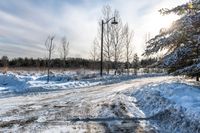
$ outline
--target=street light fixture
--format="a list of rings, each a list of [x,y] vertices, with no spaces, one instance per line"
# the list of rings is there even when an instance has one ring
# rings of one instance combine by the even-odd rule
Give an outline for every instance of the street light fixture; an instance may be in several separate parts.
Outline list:
[[[115,20],[115,17],[114,17],[110,19],[105,22],[103,21],[105,20],[102,20],[101,29],[102,29],[101,32],[101,56],[100,69],[100,74],[102,77],[103,73],[103,36],[104,24],[108,24],[113,18],[113,22],[112,20],[111,24],[116,25],[119,23]]]

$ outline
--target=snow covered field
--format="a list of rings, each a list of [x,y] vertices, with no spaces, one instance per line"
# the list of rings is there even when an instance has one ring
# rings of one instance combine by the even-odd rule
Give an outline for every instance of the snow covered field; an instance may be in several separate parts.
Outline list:
[[[152,133],[157,132],[167,133],[172,132],[184,133],[193,132],[200,132],[200,88],[197,84],[179,77],[156,75],[141,75],[137,77],[133,76],[106,76],[102,78],[95,74],[90,73],[84,74],[71,72],[63,74],[52,74],[50,83],[46,85],[46,77],[41,73],[22,73],[18,74],[10,73],[7,75],[0,74],[0,132],[84,132],[148,132]]]

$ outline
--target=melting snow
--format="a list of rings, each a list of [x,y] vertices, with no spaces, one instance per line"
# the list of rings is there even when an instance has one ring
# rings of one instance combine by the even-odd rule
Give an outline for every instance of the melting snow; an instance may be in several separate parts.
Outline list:
[[[41,74],[18,74],[10,73],[6,75],[0,74],[0,106],[0,125],[2,128],[0,131],[4,132],[10,129],[14,132],[25,130],[27,131],[56,132],[62,131],[77,132],[86,132],[90,130],[92,132],[115,132],[121,130],[129,132],[133,132],[137,130],[146,131],[175,132],[200,132],[199,122],[200,124],[200,90],[198,86],[193,86],[187,82],[177,77],[165,76],[145,75],[136,77],[134,76],[106,76],[102,78],[97,75],[92,75],[62,74],[55,74],[53,75],[48,85],[46,82],[46,77]],[[86,118],[91,118],[95,122],[84,122],[84,120],[79,122],[70,122],[70,119],[82,119],[89,120]],[[136,122],[127,121],[126,118],[143,118],[150,119]],[[104,124],[97,122],[98,119],[105,119]],[[122,120],[114,120],[119,117]],[[34,91],[34,95],[30,93]]]

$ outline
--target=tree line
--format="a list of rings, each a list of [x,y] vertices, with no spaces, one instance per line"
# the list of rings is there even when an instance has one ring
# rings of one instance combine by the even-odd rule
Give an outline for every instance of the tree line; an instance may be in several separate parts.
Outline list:
[[[49,59],[45,58],[46,59],[38,58],[37,59],[31,58],[26,58],[28,57],[23,58],[19,57],[20,58],[14,58],[9,60],[7,56],[3,56],[0,61],[0,67],[32,67],[43,68],[43,67],[47,68],[49,66],[51,68],[82,68],[80,67],[87,68],[93,68],[93,65],[91,65],[95,63],[91,60],[79,58],[67,58],[64,63],[65,63],[65,66],[63,66],[63,60],[59,58],[51,59],[50,65],[49,63],[48,65]],[[96,61],[95,64],[97,63]]]
[[[40,58],[34,59],[35,58],[30,58],[24,57],[26,58],[20,58],[22,57],[10,59],[6,56],[2,56],[0,60],[0,67],[13,67],[11,68],[20,67],[27,67],[46,68],[48,65],[48,59],[44,58]],[[100,62],[98,61],[94,61],[90,59],[76,58],[66,58],[65,63],[65,67],[63,67],[63,60],[59,58],[54,58],[56,59],[51,59],[50,67],[53,68],[84,68],[91,69],[95,70],[100,68]],[[156,62],[157,60],[156,58],[152,58],[139,60],[140,59],[135,58],[135,62],[130,63],[129,66],[131,68],[145,68],[146,66],[150,66]],[[126,63],[127,62],[119,62],[117,63],[124,67],[125,70],[127,68]],[[115,62],[110,62],[111,66],[110,69],[115,69]]]

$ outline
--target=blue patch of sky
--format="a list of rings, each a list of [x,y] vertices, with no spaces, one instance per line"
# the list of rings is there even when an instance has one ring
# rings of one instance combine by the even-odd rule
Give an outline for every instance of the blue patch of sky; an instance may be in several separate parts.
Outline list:
[[[9,0],[5,1],[7,0],[4,0],[0,1],[0,10],[11,14],[15,14],[16,15],[20,13],[21,11],[19,7],[19,3],[16,3],[16,2],[12,0]]]
[[[156,3],[160,2],[160,0],[154,0],[150,2],[147,2],[146,4],[137,10],[139,11],[137,12],[138,16],[141,16],[148,13],[149,12],[155,7],[153,6],[157,4]]]

